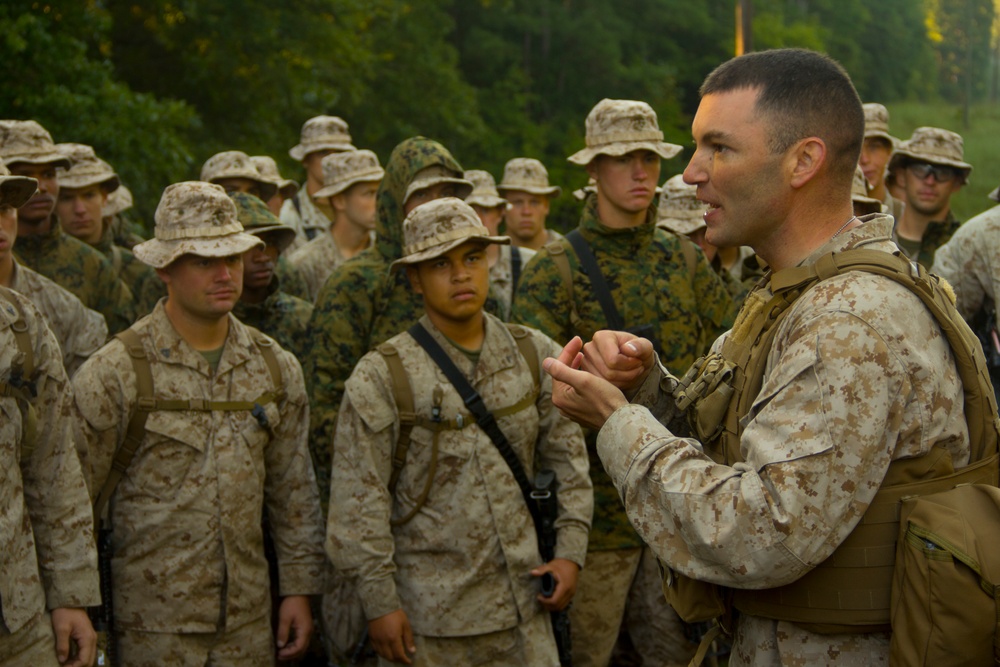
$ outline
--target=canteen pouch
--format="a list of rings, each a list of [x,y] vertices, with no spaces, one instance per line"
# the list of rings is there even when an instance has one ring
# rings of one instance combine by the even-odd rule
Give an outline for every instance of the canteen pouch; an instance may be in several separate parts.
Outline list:
[[[658,560],[663,582],[663,593],[668,603],[685,623],[698,623],[715,620],[727,614],[727,606],[723,596],[724,589],[714,584],[693,579],[676,572]]]

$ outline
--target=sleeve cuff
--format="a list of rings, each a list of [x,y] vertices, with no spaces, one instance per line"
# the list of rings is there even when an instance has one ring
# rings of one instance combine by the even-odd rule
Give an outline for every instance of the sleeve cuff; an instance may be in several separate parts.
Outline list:
[[[557,543],[555,551],[555,558],[567,559],[575,563],[582,569],[584,566],[587,550],[588,540],[588,532],[575,526],[567,526],[559,529],[557,536]]]
[[[280,595],[284,597],[294,595],[319,595],[323,593],[323,571],[321,566],[303,565],[288,565],[279,568]]]
[[[375,619],[402,608],[401,602],[396,591],[395,583],[391,576],[388,579],[359,583],[358,592],[367,621]]]
[[[45,575],[46,606],[50,610],[60,608],[81,608],[101,605],[101,599],[98,572],[94,569],[86,568],[72,571],[62,571]]]

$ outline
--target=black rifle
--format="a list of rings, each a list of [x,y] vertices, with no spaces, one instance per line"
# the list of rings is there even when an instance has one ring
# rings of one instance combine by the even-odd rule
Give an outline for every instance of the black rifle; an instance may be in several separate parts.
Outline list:
[[[541,470],[536,474],[531,498],[535,501],[540,519],[537,529],[540,554],[545,562],[549,562],[555,557],[556,537],[555,523],[558,515],[557,493],[558,483],[554,472],[550,470]],[[551,612],[551,618],[558,651],[560,664],[564,667],[571,667],[571,636],[568,609]],[[542,576],[542,594],[548,598],[555,592],[556,582],[550,572]]]
[[[97,656],[96,665],[106,667],[118,667],[119,662],[113,624],[114,622],[111,571],[111,529],[102,527],[98,531],[97,541],[99,566],[100,588],[102,602],[100,606],[88,608],[88,613],[97,635]]]
[[[969,321],[970,327],[979,339],[982,346],[990,378],[999,401],[1000,399],[1000,337],[997,332],[995,307],[991,302],[983,306]]]

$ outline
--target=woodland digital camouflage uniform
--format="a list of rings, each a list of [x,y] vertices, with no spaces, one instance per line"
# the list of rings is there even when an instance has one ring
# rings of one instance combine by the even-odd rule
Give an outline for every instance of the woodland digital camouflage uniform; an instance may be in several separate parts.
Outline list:
[[[31,400],[38,428],[33,443],[24,442],[26,407],[13,397],[0,394],[0,524],[0,550],[4,561],[0,572],[0,663],[57,666],[54,641],[47,610],[63,607],[81,608],[99,604],[100,599],[90,500],[71,431],[72,398],[57,341],[45,325],[42,317],[26,298],[0,287],[20,304],[38,372],[35,398]],[[0,295],[0,379],[10,380],[12,364],[19,351],[11,326],[21,318],[15,307]],[[36,635],[41,642],[32,650],[26,646]]]
[[[112,229],[108,226],[99,242],[92,247],[104,254],[115,270],[120,280],[132,291],[136,318],[150,313],[160,298],[166,296],[166,288],[154,269],[136,259],[130,250],[115,243]]]
[[[285,349],[293,353],[300,361],[304,359],[306,335],[313,307],[311,303],[285,293],[281,288],[280,281],[276,275],[269,286],[270,294],[262,303],[253,304],[242,301],[237,302],[232,312],[240,321],[253,327],[274,338]]]

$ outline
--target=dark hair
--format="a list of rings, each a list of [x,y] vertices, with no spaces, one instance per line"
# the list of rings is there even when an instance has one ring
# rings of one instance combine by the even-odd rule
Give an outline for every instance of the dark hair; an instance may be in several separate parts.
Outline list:
[[[797,141],[812,136],[820,137],[828,147],[832,175],[847,184],[851,183],[864,138],[864,115],[861,101],[848,75],[841,65],[826,55],[803,49],[778,49],[747,54],[730,60],[716,68],[706,79],[699,92],[702,96],[744,89],[759,89],[755,110],[769,117],[771,126],[769,146],[774,153],[785,151]]]

